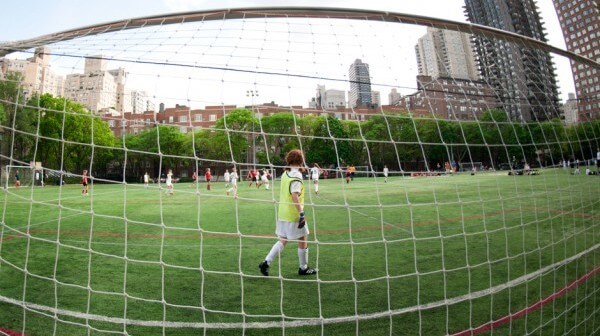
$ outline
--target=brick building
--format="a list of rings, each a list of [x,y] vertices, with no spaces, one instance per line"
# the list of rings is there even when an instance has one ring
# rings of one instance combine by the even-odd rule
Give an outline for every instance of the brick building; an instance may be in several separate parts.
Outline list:
[[[209,128],[214,127],[217,120],[239,107],[234,105],[212,106],[207,106],[203,109],[192,109],[183,105],[176,105],[175,107],[167,108],[160,112],[148,111],[141,113],[127,113],[121,114],[113,112],[108,112],[101,114],[101,118],[107,122],[117,138],[128,134],[137,134],[146,128],[153,127],[159,124],[164,125],[171,125],[179,128],[182,133],[189,133],[192,129]],[[280,106],[272,102],[254,106],[254,114],[259,118],[281,112],[294,112],[298,117],[317,116],[326,113],[340,120],[351,120],[366,121],[370,116],[380,115],[382,111],[399,113],[406,111],[403,106],[385,106],[375,109],[363,107],[354,109],[342,107],[325,110],[314,108],[304,108],[300,106]],[[246,107],[248,109],[252,109],[251,105]]]
[[[398,104],[410,112],[415,116],[424,117],[434,117],[443,119],[460,120],[474,120],[487,110],[500,107],[495,94],[492,88],[484,82],[480,81],[473,81],[466,79],[441,77],[434,79],[430,76],[417,76],[417,85],[418,91],[413,94],[402,97]]]

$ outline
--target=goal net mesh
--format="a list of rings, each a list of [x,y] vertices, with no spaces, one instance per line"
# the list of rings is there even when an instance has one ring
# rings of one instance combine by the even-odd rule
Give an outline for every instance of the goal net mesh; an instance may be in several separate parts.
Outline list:
[[[0,61],[1,160],[4,185],[11,186],[15,167],[36,160],[52,173],[45,188],[5,188],[1,194],[0,253],[0,334],[47,335],[146,335],[223,334],[323,335],[470,334],[599,334],[598,301],[600,286],[600,177],[583,173],[594,172],[600,140],[597,100],[575,125],[562,120],[574,101],[588,107],[583,99],[561,103],[552,64],[573,64],[596,75],[599,64],[522,36],[424,17],[354,10],[264,9],[172,15],[116,22],[0,46],[6,57]],[[303,199],[309,233],[307,264],[319,273],[300,276],[298,244],[294,239],[271,261],[267,277],[258,268],[276,242],[275,227],[280,205],[286,152],[302,149],[306,168],[319,164],[319,181],[312,181],[303,170]],[[246,175],[250,167],[273,172],[269,189],[247,187]],[[530,165],[537,175],[511,175],[497,167],[515,163]],[[461,167],[494,167],[486,174],[448,174],[440,172],[459,171]],[[211,167],[212,187],[191,181],[193,172],[203,173]],[[223,176],[235,168],[242,180],[235,192]],[[454,40],[447,56],[431,51],[436,42]],[[44,82],[33,82],[19,65],[44,72]],[[512,51],[495,70],[484,66],[502,56],[501,51]],[[458,59],[467,71],[457,70],[446,58]],[[343,178],[352,164],[359,179]]]

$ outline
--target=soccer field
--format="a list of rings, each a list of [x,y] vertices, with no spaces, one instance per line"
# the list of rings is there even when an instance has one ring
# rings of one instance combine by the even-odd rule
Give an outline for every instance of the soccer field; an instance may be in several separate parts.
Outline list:
[[[318,269],[318,276],[302,277],[297,274],[298,263],[295,243],[289,243],[279,259],[272,264],[269,277],[262,276],[257,267],[276,240],[274,233],[279,187],[277,180],[270,190],[249,188],[246,181],[239,182],[239,198],[227,197],[223,183],[214,183],[210,192],[203,185],[175,184],[175,195],[169,198],[155,185],[94,184],[85,198],[78,185],[9,189],[2,192],[2,225],[0,233],[0,327],[30,335],[105,335],[107,330],[130,335],[242,335],[347,335],[444,335],[474,328],[531,306],[596,270],[600,264],[600,177],[569,174],[565,171],[549,169],[536,176],[507,176],[506,172],[417,178],[394,177],[384,184],[382,179],[358,178],[346,185],[342,179],[320,180],[320,194],[313,193],[312,182],[306,182],[305,209],[311,233],[309,237],[309,265]],[[594,273],[569,290],[524,315],[494,329],[494,334],[591,334],[600,330],[597,318],[600,277]]]

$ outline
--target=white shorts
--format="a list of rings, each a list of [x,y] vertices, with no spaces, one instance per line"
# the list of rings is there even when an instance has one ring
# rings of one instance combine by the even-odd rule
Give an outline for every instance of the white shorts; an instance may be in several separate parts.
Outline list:
[[[267,177],[266,176],[262,176],[264,177],[261,177],[262,182],[268,182],[269,181]]]
[[[312,180],[314,181],[318,181],[319,179],[319,175],[312,175]]]
[[[172,182],[166,182],[166,186],[168,187],[172,187],[173,186]]]
[[[279,237],[286,238],[290,240],[295,240],[308,235],[309,233],[308,227],[308,223],[301,229],[297,229],[298,223],[296,222],[292,222],[280,220],[277,220],[276,230],[275,234]]]

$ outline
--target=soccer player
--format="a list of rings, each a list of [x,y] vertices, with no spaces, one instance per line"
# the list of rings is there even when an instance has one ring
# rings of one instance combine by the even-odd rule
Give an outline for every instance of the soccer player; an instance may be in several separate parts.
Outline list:
[[[227,168],[224,174],[225,188],[228,188],[230,184],[230,174],[228,169]]]
[[[319,177],[322,172],[322,170],[317,163],[314,163],[312,168],[310,170],[311,174],[311,178],[313,181],[314,189],[316,194],[320,193],[319,192],[319,184],[318,186]]]
[[[82,195],[87,196],[88,196],[88,181],[87,170],[83,170],[82,179]]]
[[[15,175],[15,188],[18,189],[19,189],[20,185],[20,175],[18,170],[16,170]]]
[[[350,177],[352,181],[353,181],[355,174],[356,169],[354,165],[352,164],[350,167]]]
[[[231,188],[227,190],[227,195],[231,195],[230,194],[232,191],[234,196],[236,199],[238,196],[238,194],[237,189],[238,191],[237,185],[238,175],[235,167],[233,167],[231,172],[230,175]]]
[[[259,270],[265,276],[269,275],[268,269],[273,261],[281,252],[289,240],[297,240],[298,242],[299,275],[312,275],[318,272],[308,266],[308,249],[307,236],[309,233],[303,208],[304,204],[304,190],[300,168],[304,162],[303,154],[299,149],[294,149],[287,153],[285,160],[288,167],[281,176],[280,198],[276,228],[276,233],[279,239],[271,248],[264,261],[259,264]]]
[[[257,188],[259,187],[258,180],[258,171],[254,168],[250,170],[248,174],[248,179],[250,180],[249,185],[250,188],[254,182],[255,183]]]
[[[194,171],[192,176],[193,184],[192,183],[191,187],[195,187],[197,182],[198,176],[196,171]]]
[[[210,168],[206,168],[205,177],[205,179],[207,183],[207,190],[211,191],[211,179],[212,177]]]
[[[346,183],[348,184],[350,182],[351,178],[351,171],[349,165],[346,169],[345,173]]]
[[[600,148],[598,148],[597,151],[596,157],[596,161],[597,169],[598,173],[600,173]]]
[[[388,176],[389,172],[389,170],[387,166],[388,165],[384,165],[383,172],[384,178],[384,182],[387,183]],[[439,164],[438,162],[438,166],[439,168]]]
[[[264,184],[266,187],[264,188],[268,191],[270,186],[269,177],[270,174],[269,174],[267,169],[263,169],[262,172],[261,177],[261,181],[258,186],[260,187],[260,186]]]
[[[174,190],[172,178],[173,174],[171,169],[169,169],[167,175],[166,180],[166,184],[167,188],[165,194],[173,196],[174,194]]]
[[[149,184],[149,180],[150,178],[148,173],[146,171],[143,177],[144,185],[145,188],[147,188]]]

